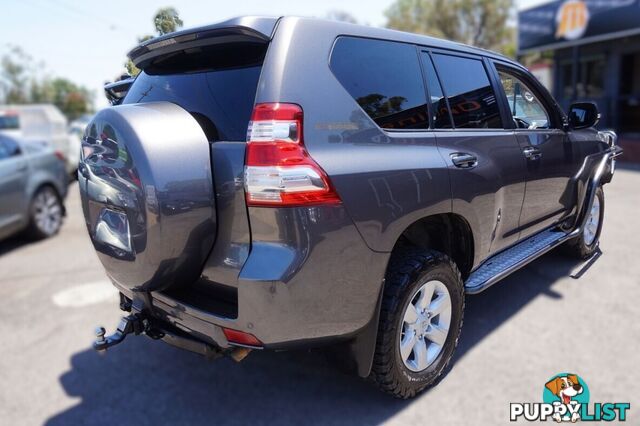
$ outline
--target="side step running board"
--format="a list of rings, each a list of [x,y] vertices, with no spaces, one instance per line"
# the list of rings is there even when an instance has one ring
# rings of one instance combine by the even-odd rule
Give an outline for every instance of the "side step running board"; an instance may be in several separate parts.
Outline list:
[[[465,289],[468,294],[476,294],[486,289],[517,270],[571,238],[579,235],[580,230],[578,229],[569,233],[557,230],[548,230],[537,234],[517,244],[511,248],[489,259],[471,274],[465,283]]]
[[[591,176],[587,183],[586,199],[579,203],[585,208],[577,213],[578,221],[574,230],[570,232],[566,232],[556,229],[552,229],[541,232],[490,258],[472,273],[465,282],[465,291],[469,294],[476,294],[486,289],[527,264],[568,240],[582,234],[588,219],[588,213],[591,209],[597,189],[603,176],[607,171],[607,164],[611,164],[611,160],[620,155],[623,151],[614,144],[604,154],[597,165],[593,168]],[[612,164],[609,169],[612,173]]]

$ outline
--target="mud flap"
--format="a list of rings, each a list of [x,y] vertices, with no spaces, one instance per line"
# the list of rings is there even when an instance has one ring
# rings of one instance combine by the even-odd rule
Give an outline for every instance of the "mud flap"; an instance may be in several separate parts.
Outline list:
[[[356,374],[363,378],[367,378],[371,372],[377,339],[380,313],[384,288],[384,282],[379,293],[374,313],[370,321],[351,339],[333,346],[329,348],[328,353],[329,359],[342,370],[351,374]]]

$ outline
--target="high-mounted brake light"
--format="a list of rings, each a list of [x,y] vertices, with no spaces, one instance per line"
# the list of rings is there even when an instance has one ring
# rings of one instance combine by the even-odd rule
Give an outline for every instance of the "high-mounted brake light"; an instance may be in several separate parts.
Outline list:
[[[303,144],[303,112],[301,107],[295,104],[277,103],[264,103],[255,105],[248,128],[245,175],[245,189],[248,206],[301,206],[321,204],[333,204],[341,202],[327,175],[317,163],[310,157]]]

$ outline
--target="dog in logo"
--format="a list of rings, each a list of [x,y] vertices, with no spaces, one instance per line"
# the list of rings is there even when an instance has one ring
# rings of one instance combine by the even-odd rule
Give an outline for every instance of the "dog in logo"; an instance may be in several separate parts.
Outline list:
[[[554,402],[554,405],[564,404],[565,405],[570,405],[572,401],[572,398],[582,393],[584,389],[579,382],[577,375],[569,374],[565,376],[559,376],[546,383],[546,388],[559,398],[561,402]],[[571,417],[571,422],[575,422],[580,419],[579,413],[573,413]],[[559,413],[555,413],[553,419],[557,422],[561,422],[562,418]]]

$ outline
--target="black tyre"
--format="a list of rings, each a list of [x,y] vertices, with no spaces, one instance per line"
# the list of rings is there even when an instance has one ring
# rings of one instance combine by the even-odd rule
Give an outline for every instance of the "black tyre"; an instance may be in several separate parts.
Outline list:
[[[439,252],[409,248],[393,254],[386,276],[385,289],[380,316],[379,329],[373,366],[370,378],[384,391],[396,397],[406,399],[414,396],[426,388],[435,385],[443,376],[457,346],[463,322],[464,304],[464,285],[458,268],[447,256]]]
[[[580,235],[568,241],[565,246],[565,252],[574,257],[581,259],[589,258],[597,250],[603,222],[605,207],[604,193],[602,187],[598,187],[592,208],[588,213],[589,217],[587,221],[584,232]]]
[[[30,218],[30,222],[26,232],[29,237],[33,239],[42,239],[50,237],[58,233],[61,227],[63,218],[63,208],[60,198],[55,190],[49,186],[44,186],[37,191],[31,200],[29,212]]]

